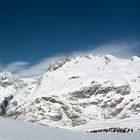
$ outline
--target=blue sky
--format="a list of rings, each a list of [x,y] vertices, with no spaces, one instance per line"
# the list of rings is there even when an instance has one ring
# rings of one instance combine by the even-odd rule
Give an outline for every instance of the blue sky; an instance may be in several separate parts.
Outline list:
[[[69,55],[76,53],[90,52],[105,53],[111,53],[120,56],[128,57],[132,55],[136,55],[140,56],[140,49],[139,45],[140,33],[140,0],[58,0],[11,0],[0,0],[0,5],[0,70],[7,69],[15,73],[21,73],[18,75],[22,76],[25,72],[29,76],[31,75],[30,72],[33,68],[37,71],[33,74],[37,74],[45,71],[49,61],[55,57]],[[43,69],[40,68],[43,64]],[[37,70],[38,68],[41,70]]]

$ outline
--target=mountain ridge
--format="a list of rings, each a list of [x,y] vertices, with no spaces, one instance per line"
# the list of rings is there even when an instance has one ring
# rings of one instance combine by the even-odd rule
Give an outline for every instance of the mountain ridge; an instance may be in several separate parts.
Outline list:
[[[69,128],[83,127],[90,123],[101,121],[102,122],[117,121],[121,120],[132,119],[140,116],[140,57],[134,56],[129,59],[121,59],[111,55],[100,54],[96,56],[91,55],[85,56],[76,56],[68,58],[64,58],[51,63],[48,68],[48,71],[40,76],[34,77],[29,80],[24,79],[13,76],[9,73],[1,73],[0,76],[5,75],[6,79],[0,78],[2,82],[0,82],[0,99],[1,105],[6,97],[13,96],[8,102],[3,115],[14,119],[40,124],[47,125],[52,127]],[[2,84],[4,80],[7,82],[6,87]]]

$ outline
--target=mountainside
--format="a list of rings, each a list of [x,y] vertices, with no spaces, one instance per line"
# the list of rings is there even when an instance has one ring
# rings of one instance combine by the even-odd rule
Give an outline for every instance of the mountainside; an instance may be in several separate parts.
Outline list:
[[[135,56],[129,59],[120,59],[110,55],[99,55],[95,56],[89,55],[90,56],[75,57],[57,60],[56,62],[52,62],[48,68],[47,72],[39,76],[29,79],[31,80],[21,79],[6,72],[0,74],[0,99],[1,107],[0,114],[14,119],[46,125],[55,127],[72,128],[83,130],[93,129],[100,125],[100,127],[108,127],[109,122],[124,122],[122,126],[136,127],[138,128],[140,127],[139,123],[131,125],[128,120],[132,121],[140,117],[140,58]],[[102,125],[99,124],[100,121]]]

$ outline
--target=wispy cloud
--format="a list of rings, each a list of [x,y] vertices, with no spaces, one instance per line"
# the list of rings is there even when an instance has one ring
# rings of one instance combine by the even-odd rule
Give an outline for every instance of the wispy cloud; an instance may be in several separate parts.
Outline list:
[[[97,46],[91,46],[91,49],[86,51],[81,51],[70,53],[72,54],[59,55],[55,57],[47,58],[45,58],[39,62],[33,65],[32,66],[29,62],[19,61],[11,63],[5,66],[1,64],[0,65],[0,71],[5,70],[7,70],[18,75],[18,76],[25,77],[30,77],[38,75],[43,73],[46,72],[48,67],[50,63],[51,62],[57,59],[69,56],[76,55],[81,55],[79,56],[91,54],[93,55],[102,54],[110,54],[119,57],[123,58],[127,58],[132,56],[137,55],[138,49],[140,52],[140,42],[136,41],[124,41],[122,42],[112,42]]]
[[[26,77],[30,77],[38,75],[43,73],[47,71],[48,67],[51,62],[63,57],[64,56],[60,56],[58,57],[46,58],[42,60],[38,63],[34,65],[29,67],[30,68],[24,68],[20,70],[16,73],[18,76]]]
[[[75,52],[75,54],[80,55],[91,54],[95,55],[102,54],[109,54],[113,55],[117,57],[126,58],[128,58],[135,55],[138,55],[137,50],[139,50],[140,52],[140,42],[138,41],[124,41],[122,42],[111,42],[97,46],[93,46],[95,48],[93,49],[88,50],[90,51],[82,52]],[[92,46],[90,47],[92,48]]]
[[[8,71],[10,71],[14,73],[24,69],[26,69],[26,68],[28,64],[28,62],[20,61],[16,61],[18,62],[14,62],[7,65],[4,69]]]

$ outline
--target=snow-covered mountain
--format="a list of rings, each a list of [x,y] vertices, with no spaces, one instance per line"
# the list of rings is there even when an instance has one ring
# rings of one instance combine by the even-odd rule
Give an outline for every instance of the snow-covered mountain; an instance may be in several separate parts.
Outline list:
[[[10,72],[5,71],[2,73],[0,73],[0,114],[1,116],[5,115],[5,111],[9,101],[13,98],[16,92],[24,86],[27,84],[24,81],[17,77],[12,75]]]
[[[109,55],[99,55],[95,56],[89,55],[80,57],[80,56],[57,60],[56,62],[52,62],[48,68],[47,72],[39,76],[27,80],[16,77],[7,72],[0,74],[0,98],[1,106],[3,105],[5,109],[1,108],[2,115],[18,120],[46,125],[56,127],[77,129],[88,131],[86,130],[97,128],[98,124],[101,127],[105,127],[114,126],[117,124],[118,128],[120,123],[121,127],[123,126],[134,127],[140,128],[140,62],[140,58],[135,56],[129,59],[122,59]],[[131,122],[135,122],[136,119],[138,123],[129,123]],[[7,102],[4,106],[4,103],[5,99]]]

